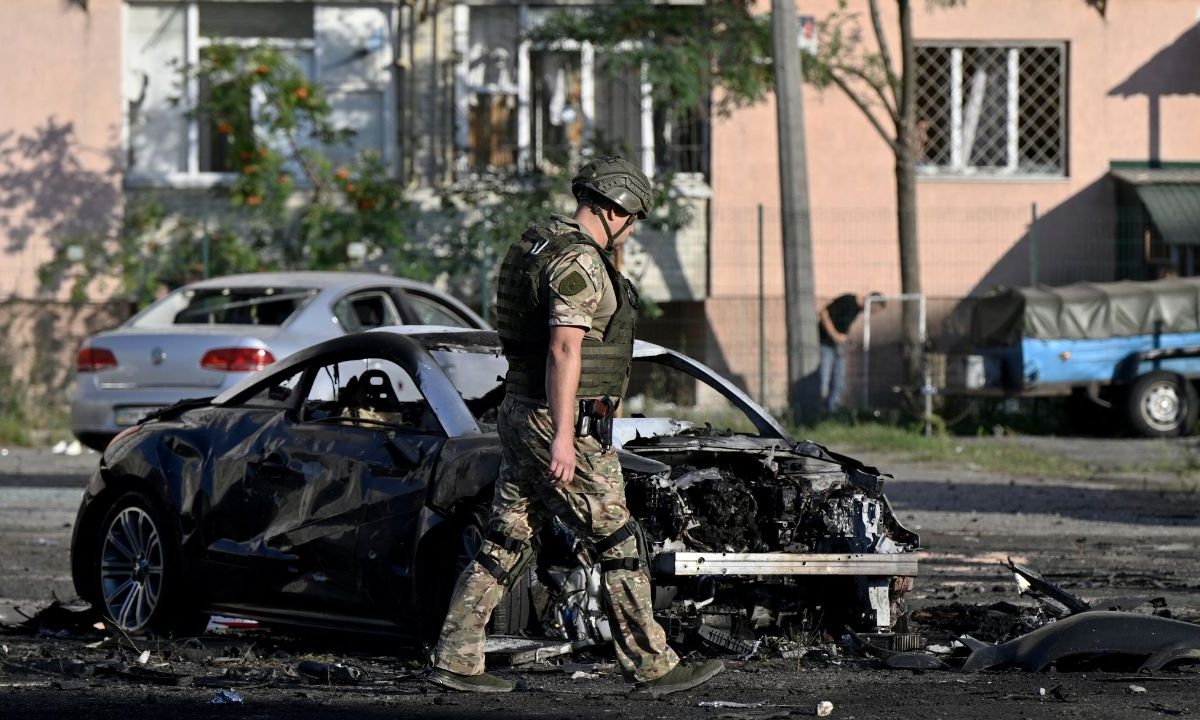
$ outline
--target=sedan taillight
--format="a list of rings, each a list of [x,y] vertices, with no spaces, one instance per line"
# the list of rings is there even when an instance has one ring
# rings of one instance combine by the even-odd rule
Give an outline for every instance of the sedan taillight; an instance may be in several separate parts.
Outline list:
[[[260,370],[275,361],[274,357],[267,349],[245,348],[218,348],[207,351],[200,362],[201,367],[212,370],[231,372],[248,372]]]
[[[112,351],[103,348],[85,347],[80,349],[77,355],[77,362],[76,366],[78,372],[92,372],[117,367],[118,363],[116,358]]]

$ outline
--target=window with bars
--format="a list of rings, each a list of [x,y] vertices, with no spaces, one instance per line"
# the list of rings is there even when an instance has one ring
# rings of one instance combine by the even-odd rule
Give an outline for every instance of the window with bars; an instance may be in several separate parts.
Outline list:
[[[1037,176],[1060,177],[1066,174],[1067,149],[1066,46],[1062,43],[1020,44],[921,43],[916,52],[916,135],[918,172],[929,176]]]

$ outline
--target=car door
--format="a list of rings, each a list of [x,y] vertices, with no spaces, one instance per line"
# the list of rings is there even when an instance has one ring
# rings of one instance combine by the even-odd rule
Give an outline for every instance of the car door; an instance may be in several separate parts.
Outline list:
[[[443,326],[461,328],[479,329],[479,325],[443,298],[432,293],[410,288],[402,290],[395,288],[393,294],[408,324]]]
[[[328,533],[354,532],[353,559],[346,562],[354,572],[353,601],[360,614],[382,618],[395,615],[397,593],[403,592],[410,577],[429,480],[445,437],[437,418],[406,370],[391,360],[371,356],[324,366],[315,373],[293,434],[296,440],[290,464],[319,468],[323,478],[320,489],[311,496],[310,523],[292,533],[317,538]],[[337,535],[340,556],[350,547],[350,536]]]

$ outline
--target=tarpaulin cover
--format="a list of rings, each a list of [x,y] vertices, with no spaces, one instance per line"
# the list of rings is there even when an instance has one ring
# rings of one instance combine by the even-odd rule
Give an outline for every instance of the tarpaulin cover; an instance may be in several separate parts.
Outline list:
[[[1022,337],[1041,339],[1098,339],[1160,333],[1200,332],[1200,277],[1145,282],[1081,283],[1060,287],[1010,288],[980,300],[972,312],[971,341],[977,347],[1009,346],[1018,343]]]

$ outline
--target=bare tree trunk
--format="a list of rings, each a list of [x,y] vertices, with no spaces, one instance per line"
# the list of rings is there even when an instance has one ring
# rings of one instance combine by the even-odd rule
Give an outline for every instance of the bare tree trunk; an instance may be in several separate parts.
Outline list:
[[[901,42],[902,70],[899,81],[901,86],[896,138],[895,169],[899,254],[902,293],[917,294],[922,292],[917,215],[915,137],[915,47],[912,30],[912,14],[910,0],[898,0]],[[918,305],[912,302],[904,302],[902,306],[905,381],[911,387],[917,387],[921,380],[921,356]]]

